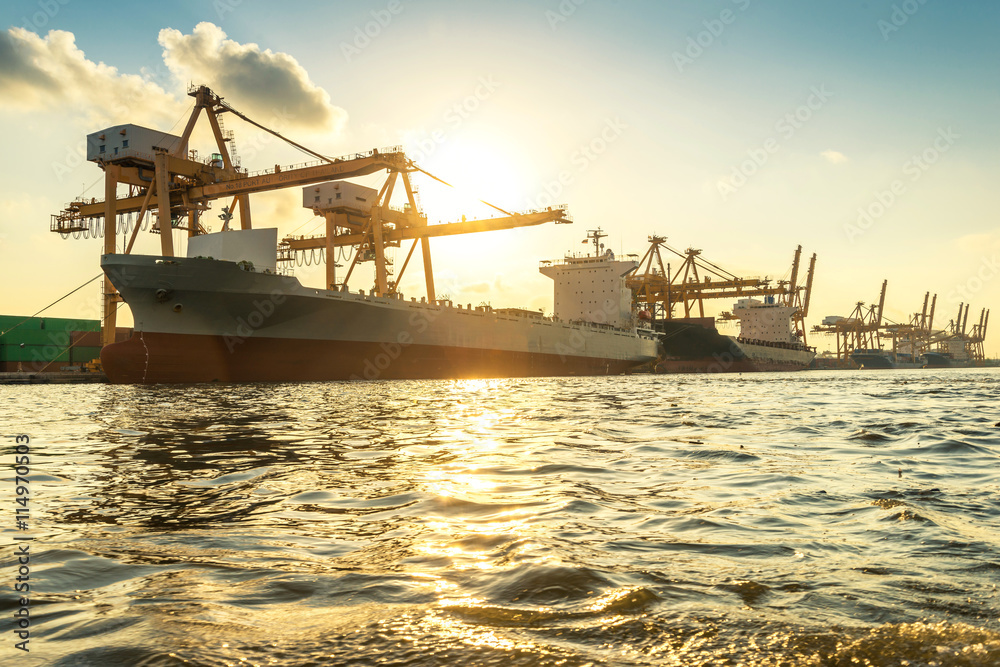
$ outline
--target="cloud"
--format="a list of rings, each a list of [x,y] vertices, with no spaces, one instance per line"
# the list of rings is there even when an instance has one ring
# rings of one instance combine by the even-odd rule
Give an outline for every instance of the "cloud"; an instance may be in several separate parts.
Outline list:
[[[839,164],[847,162],[849,159],[841,152],[833,150],[827,150],[820,153],[825,159],[834,164]]]
[[[320,132],[340,131],[346,122],[347,112],[331,104],[329,94],[311,81],[307,72],[291,55],[261,49],[257,44],[241,44],[229,39],[219,27],[203,21],[188,36],[174,29],[160,30],[159,42],[163,48],[163,60],[154,73],[163,81],[171,74],[178,84],[175,90],[164,89],[148,75],[123,74],[115,67],[91,60],[76,46],[74,33],[54,29],[44,37],[19,27],[0,32],[0,109],[37,112],[69,107],[89,131],[114,124],[127,122],[156,127],[170,127],[184,117],[192,102],[185,93],[188,82],[208,85],[239,109],[267,126],[279,119],[283,129],[294,127]]]
[[[37,105],[42,101],[43,93],[54,94],[58,93],[58,85],[51,75],[35,62],[36,49],[30,48],[34,44],[24,44],[30,41],[30,37],[38,37],[21,29],[11,29],[0,34],[0,93],[5,104],[16,104],[21,106],[30,107]]]
[[[156,84],[139,75],[120,74],[116,68],[89,60],[75,44],[75,36],[69,32],[53,30],[44,38],[22,28],[12,28],[0,33],[0,107],[24,111],[47,111],[61,107],[71,107],[91,127],[123,122],[150,124],[176,120],[186,106]]]
[[[255,43],[241,44],[228,38],[222,29],[207,21],[195,26],[191,34],[186,35],[170,27],[159,32],[159,44],[164,47],[163,58],[167,67],[179,81],[206,84],[241,111],[265,124],[276,115],[283,117],[289,125],[320,132],[341,130],[347,119],[346,111],[331,104],[328,93],[313,83],[305,69],[289,54],[262,49]]]

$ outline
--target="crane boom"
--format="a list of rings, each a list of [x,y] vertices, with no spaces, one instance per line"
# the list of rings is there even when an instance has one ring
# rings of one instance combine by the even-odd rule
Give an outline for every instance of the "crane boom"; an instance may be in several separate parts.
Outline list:
[[[797,281],[800,259],[802,250],[802,246],[798,245],[795,251],[788,290],[790,296],[790,300],[794,299]]]
[[[553,221],[558,222],[566,220],[564,209],[552,209],[545,211],[511,215],[512,216],[413,227],[384,230],[382,234],[384,242],[390,243],[408,240],[511,229],[521,227],[538,225]],[[326,235],[306,238],[286,238],[282,243],[289,248],[296,251],[323,248],[327,247],[328,240]],[[339,235],[329,241],[334,247],[358,245],[366,240],[370,234],[359,233]]]
[[[814,276],[814,271],[817,258],[817,254],[815,252],[811,257],[808,271],[802,308],[801,311],[802,318],[808,316],[812,288]]]

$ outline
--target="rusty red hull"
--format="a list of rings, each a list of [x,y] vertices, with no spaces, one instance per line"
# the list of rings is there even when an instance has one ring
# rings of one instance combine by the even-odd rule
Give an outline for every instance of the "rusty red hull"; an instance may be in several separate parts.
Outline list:
[[[105,347],[100,355],[104,370],[110,382],[133,384],[221,382],[279,382],[396,379],[520,377],[619,374],[634,366],[630,361],[469,348],[338,341],[301,340],[250,337],[236,346],[222,336],[137,332],[131,339]]]

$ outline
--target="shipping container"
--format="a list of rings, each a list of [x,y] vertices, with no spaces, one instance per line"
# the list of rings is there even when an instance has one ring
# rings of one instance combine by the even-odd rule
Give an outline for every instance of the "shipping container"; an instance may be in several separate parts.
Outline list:
[[[69,318],[49,318],[0,315],[0,361],[6,369],[16,371],[19,367],[26,372],[59,371],[61,366],[80,364],[100,357],[100,321]],[[129,329],[119,329],[119,333],[125,332],[121,339],[128,338]]]

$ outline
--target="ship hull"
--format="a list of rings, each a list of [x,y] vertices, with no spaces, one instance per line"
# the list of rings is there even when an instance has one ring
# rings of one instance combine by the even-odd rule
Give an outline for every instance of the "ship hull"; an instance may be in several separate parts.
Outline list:
[[[851,359],[859,368],[866,369],[890,369],[895,368],[894,362],[887,354],[867,353],[855,353],[851,355]]]
[[[306,288],[294,278],[243,271],[235,263],[199,258],[165,258],[109,254],[101,260],[106,273],[134,314],[135,332],[129,340],[104,347],[100,359],[111,383],[263,382],[427,378],[472,378],[618,374],[656,358],[656,340],[632,332],[593,325],[573,325],[537,317],[509,316],[487,309],[472,309]]]
[[[923,355],[926,362],[925,368],[967,368],[973,366],[973,362],[968,359],[956,359],[953,355],[939,352],[928,352]]]
[[[910,361],[908,356],[901,359],[889,352],[864,351],[862,352],[856,352],[851,355],[851,359],[860,369],[915,369],[933,367],[922,358],[918,361]]]
[[[740,340],[735,337],[719,334],[710,318],[690,318],[664,321],[661,325],[661,337],[664,353],[653,369],[658,373],[685,373],[768,372],[798,371],[808,368],[816,354],[811,349],[754,343]]]
[[[248,339],[238,350],[230,351],[224,337],[138,332],[128,341],[108,347],[101,357],[105,372],[112,382],[134,384],[207,382],[266,382],[398,379],[449,379],[621,374],[633,367],[635,362],[485,349],[345,341],[304,341],[259,337]]]

